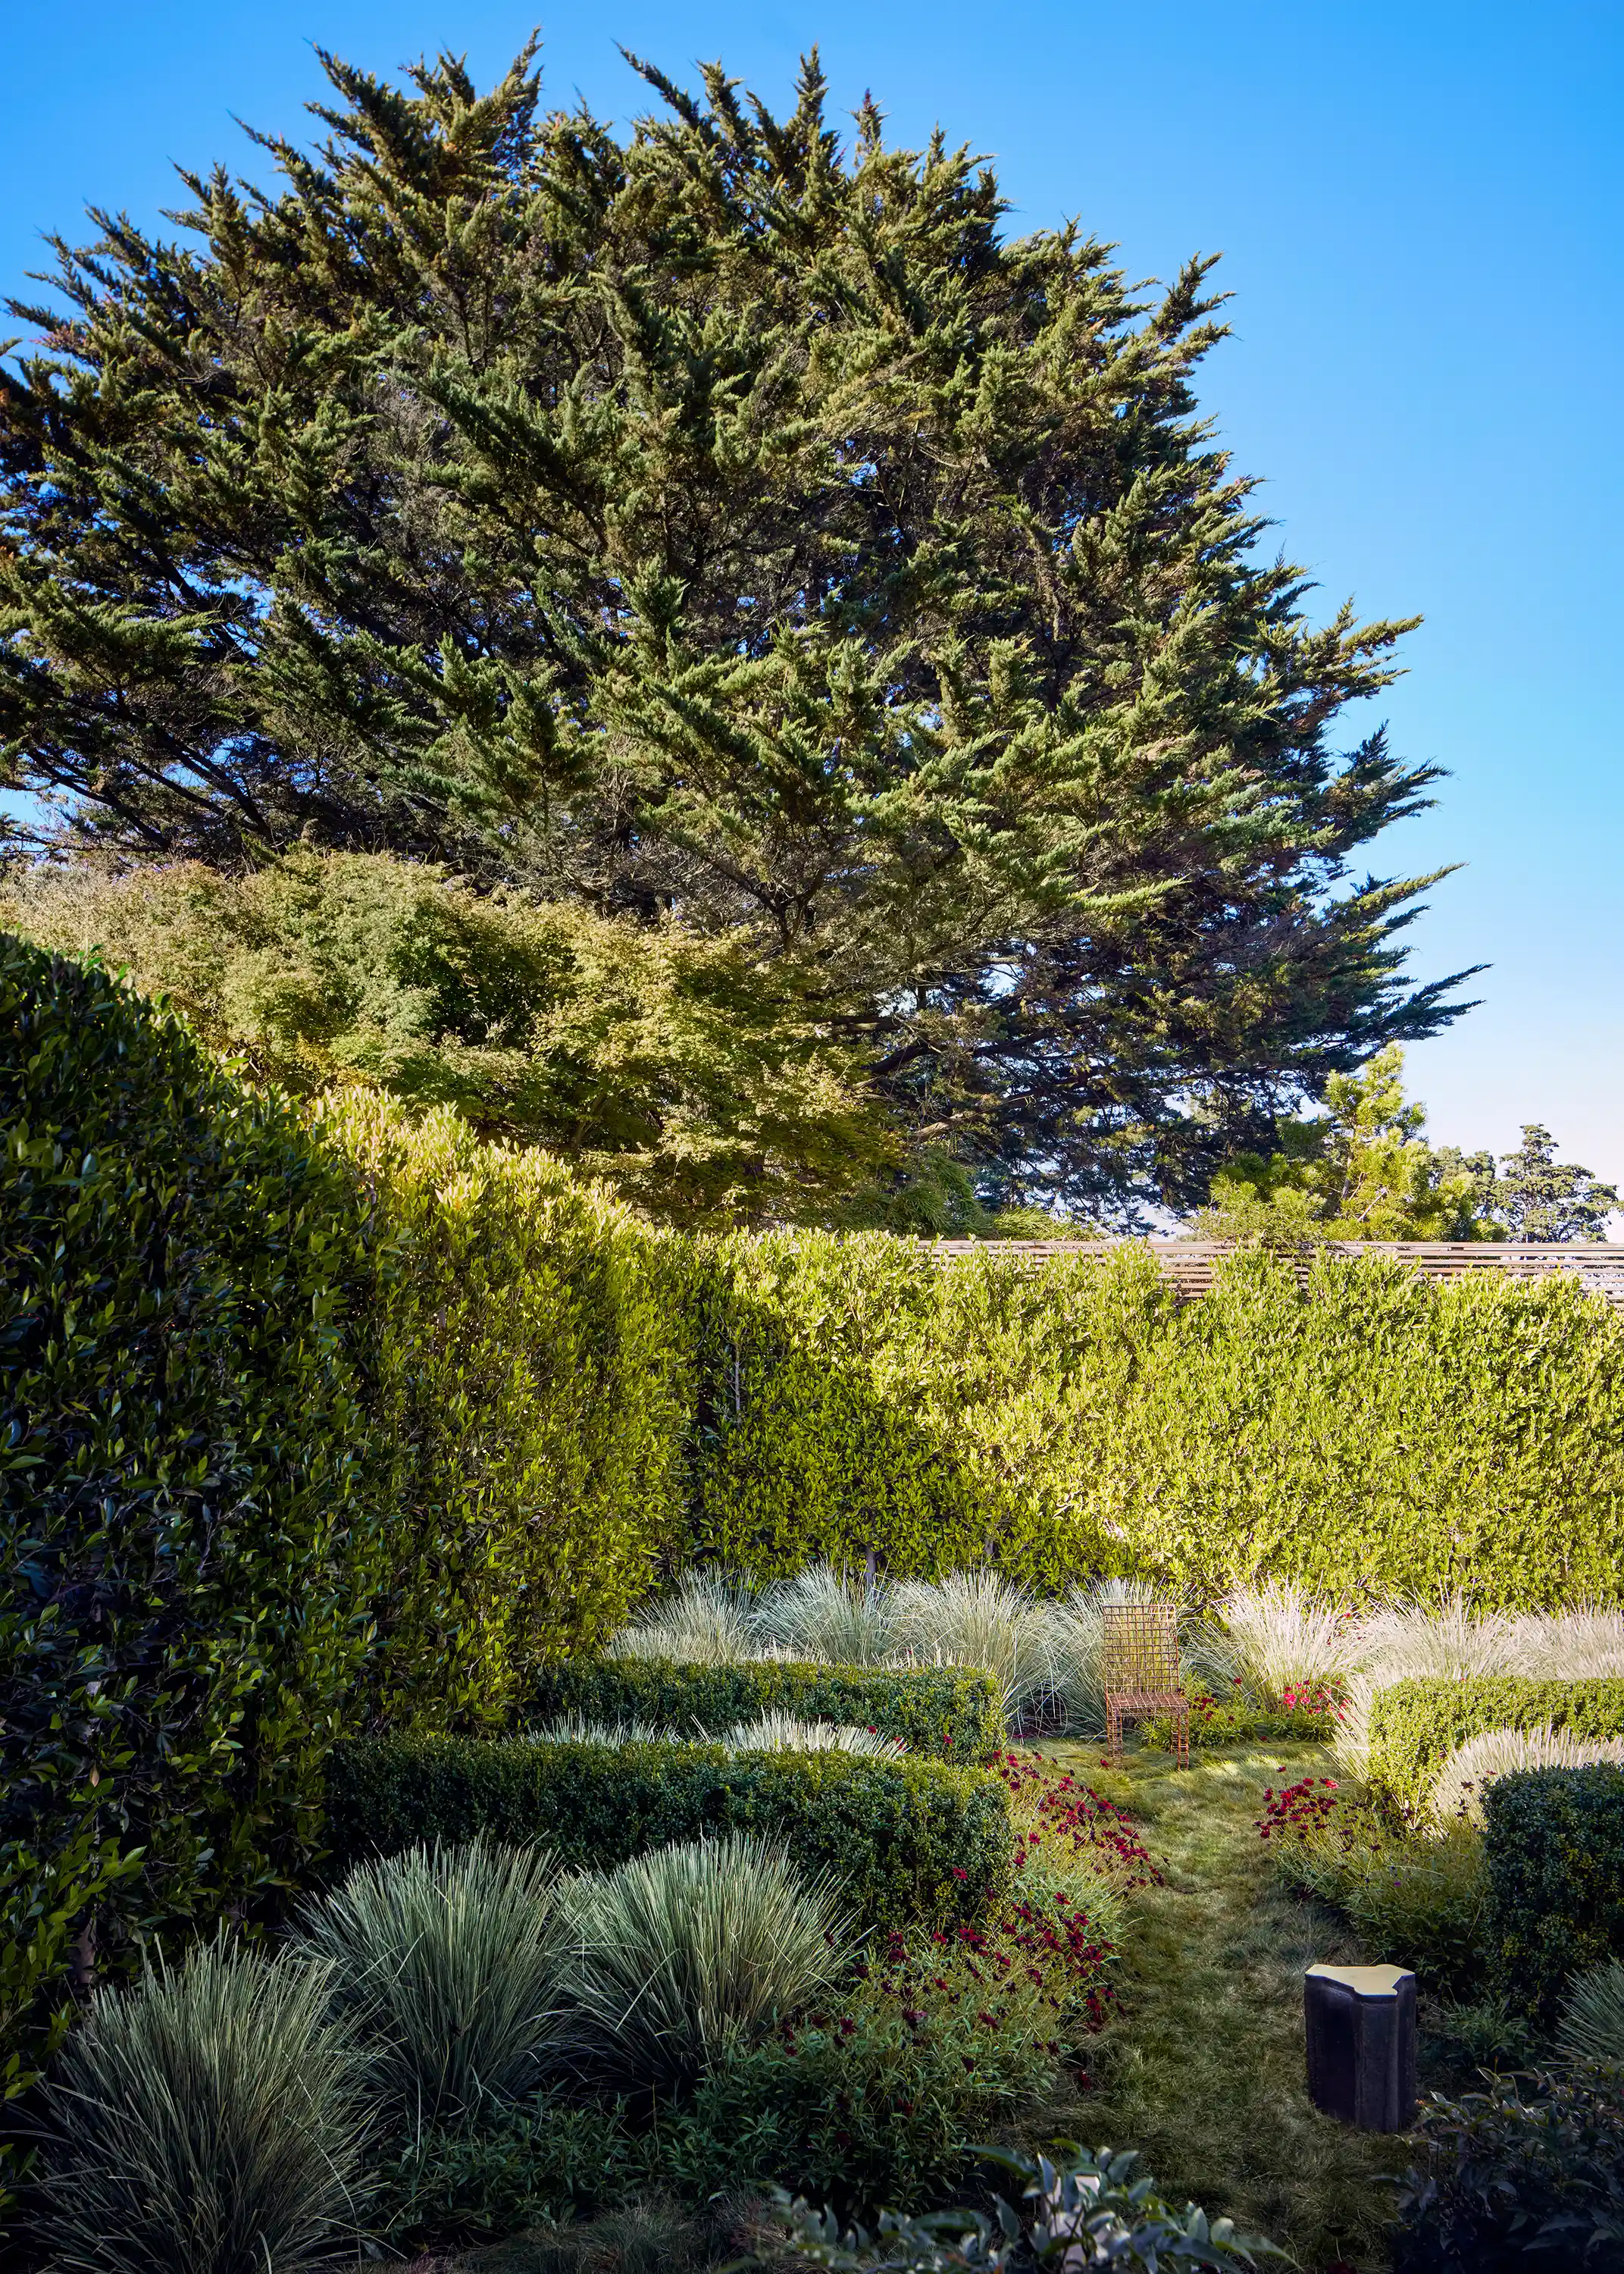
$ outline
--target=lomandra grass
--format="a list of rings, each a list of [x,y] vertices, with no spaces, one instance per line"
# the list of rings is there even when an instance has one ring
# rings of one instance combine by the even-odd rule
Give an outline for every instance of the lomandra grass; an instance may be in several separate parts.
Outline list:
[[[557,1864],[546,1850],[474,1841],[460,1847],[420,1847],[357,1865],[334,1892],[304,1908],[295,1930],[294,1948],[325,1963],[335,2011],[346,2023],[365,2056],[369,2081],[397,2118],[412,2124],[475,2111],[483,2102],[514,2097],[535,2086],[557,2044],[567,1931],[554,1897]]]
[[[364,2126],[356,2065],[347,2044],[325,2021],[332,1969],[283,1958],[273,1963],[220,1942],[197,1949],[175,1973],[159,1968],[132,1992],[102,1992],[61,2055],[56,2081],[47,2089],[40,2187],[46,2210],[42,2236],[55,2267],[76,2274],[298,2274],[333,2263],[348,2235],[352,2244],[363,2194]]]
[[[773,2025],[793,2016],[842,1971],[852,1931],[831,1878],[798,1875],[782,1849],[748,1834],[676,1844],[638,1856],[610,1872],[583,1875],[561,1886],[559,1901],[572,1938],[569,1989],[574,2045],[590,2070],[633,2091],[665,2091],[689,2083],[730,2049],[754,2042]]]

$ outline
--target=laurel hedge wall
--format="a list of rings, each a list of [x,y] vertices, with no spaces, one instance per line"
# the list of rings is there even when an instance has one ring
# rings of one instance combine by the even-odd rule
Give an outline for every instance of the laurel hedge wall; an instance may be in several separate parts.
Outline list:
[[[1562,1276],[1530,1286],[1488,1276],[1433,1284],[1395,1259],[1323,1257],[1302,1288],[1288,1262],[1258,1252],[1229,1258],[1212,1295],[1180,1308],[1146,1250],[1127,1245],[1106,1259],[1056,1258],[1031,1272],[995,1254],[937,1266],[920,1246],[874,1234],[849,1239],[802,1232],[722,1243],[707,1256],[696,1292],[697,1400],[689,1475],[690,1551],[763,1573],[786,1571],[817,1555],[929,1573],[987,1553],[1011,1573],[1050,1589],[1092,1571],[1143,1570],[1201,1590],[1274,1572],[1327,1591],[1436,1593],[1455,1586],[1500,1605],[1619,1598],[1624,1573],[1624,1321],[1604,1299]]]

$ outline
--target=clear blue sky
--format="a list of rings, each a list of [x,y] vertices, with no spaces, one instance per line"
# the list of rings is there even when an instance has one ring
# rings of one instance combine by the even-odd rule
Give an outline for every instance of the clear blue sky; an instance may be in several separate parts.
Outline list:
[[[717,57],[774,104],[786,98],[798,52],[816,40],[843,110],[871,87],[898,136],[921,139],[934,123],[996,158],[1017,230],[1079,215],[1139,274],[1165,275],[1192,250],[1221,250],[1236,335],[1210,364],[1206,398],[1241,467],[1261,474],[1282,546],[1319,579],[1327,608],[1350,593],[1365,614],[1425,613],[1386,709],[1398,749],[1450,769],[1439,809],[1376,848],[1383,870],[1463,862],[1412,933],[1421,975],[1486,960],[1482,1007],[1410,1058],[1436,1139],[1507,1149],[1525,1118],[1546,1121],[1567,1152],[1624,1185],[1624,1031],[1619,696],[1624,447],[1619,358],[1624,304],[1624,5],[1323,0],[1288,6],[1230,0],[1009,0],[972,7],[947,0],[734,5],[732,0],[613,0],[542,20],[549,94],[623,119],[641,104],[616,41],[681,74],[695,56]],[[534,15],[499,0],[58,0],[10,11],[0,111],[0,277],[14,289],[47,228],[75,233],[85,203],[121,207],[148,224],[172,195],[169,162],[258,164],[230,117],[294,133],[320,84],[314,41],[378,71],[449,45],[488,77],[519,47]]]

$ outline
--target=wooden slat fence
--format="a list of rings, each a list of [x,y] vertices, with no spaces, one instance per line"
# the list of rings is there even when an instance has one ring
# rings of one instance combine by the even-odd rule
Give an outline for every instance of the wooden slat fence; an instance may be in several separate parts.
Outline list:
[[[1355,1256],[1378,1254],[1402,1259],[1431,1280],[1451,1280],[1499,1270],[1519,1281],[1533,1281],[1553,1273],[1568,1273],[1624,1309],[1624,1243],[1550,1244],[1497,1242],[1325,1242],[1329,1253]],[[1229,1251],[1227,1242],[1152,1238],[1144,1242],[1184,1301],[1196,1299],[1210,1291],[1215,1261]],[[1124,1243],[1119,1240],[941,1240],[931,1243],[930,1253],[943,1262],[974,1254],[996,1254],[1033,1266],[1056,1255],[1103,1256]],[[1299,1278],[1306,1276],[1310,1259],[1305,1253],[1298,1262]]]

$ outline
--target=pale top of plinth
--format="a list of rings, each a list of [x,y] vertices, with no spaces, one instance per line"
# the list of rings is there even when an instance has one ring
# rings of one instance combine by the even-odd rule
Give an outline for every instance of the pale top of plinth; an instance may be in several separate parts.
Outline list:
[[[1410,1970],[1389,1965],[1336,1967],[1316,1963],[1306,1969],[1307,1976],[1332,1980],[1362,1998],[1376,1998],[1395,1996],[1402,1983],[1410,1978]]]

